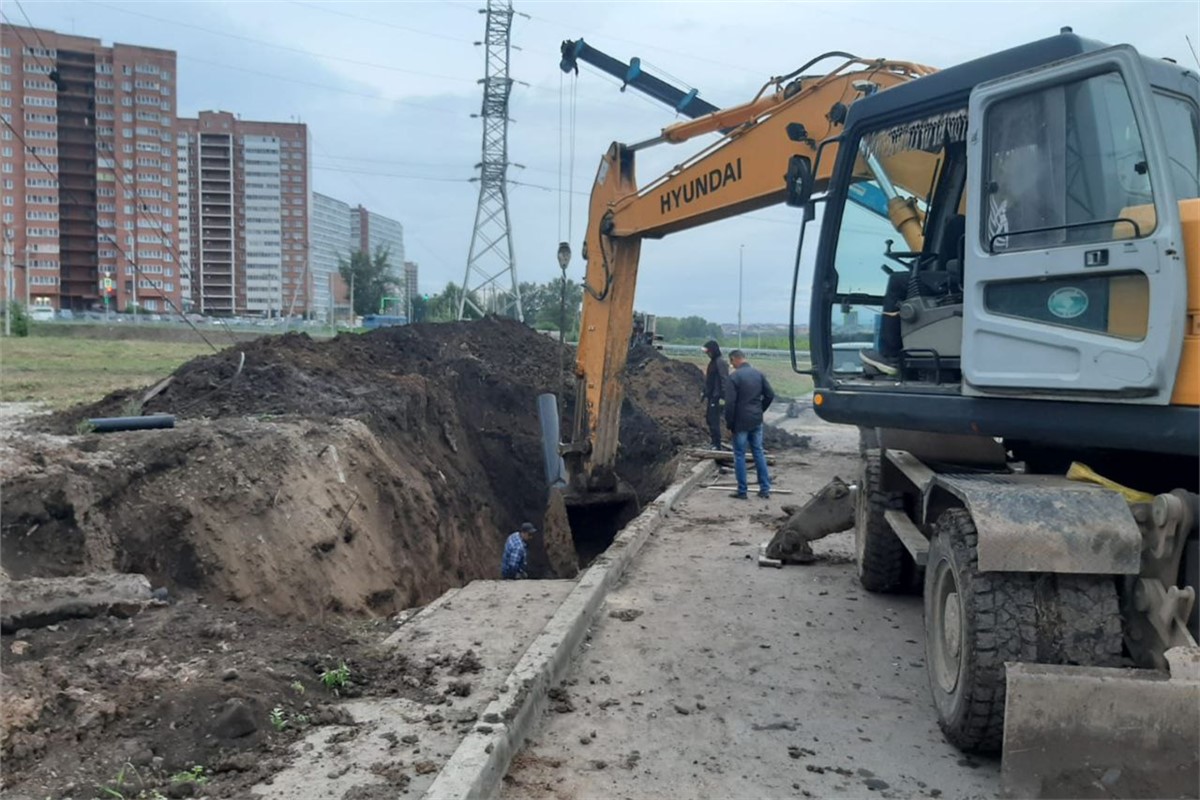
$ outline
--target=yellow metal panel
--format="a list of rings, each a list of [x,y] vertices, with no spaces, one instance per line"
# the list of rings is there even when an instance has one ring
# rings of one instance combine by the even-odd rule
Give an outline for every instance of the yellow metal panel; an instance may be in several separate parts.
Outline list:
[[[1200,406],[1200,199],[1189,199],[1180,202],[1180,215],[1182,224],[1184,252],[1188,280],[1187,298],[1188,320],[1183,349],[1171,402],[1175,405]]]
[[[1109,280],[1109,298],[1107,332],[1112,335],[1137,340],[1144,339],[1148,328],[1149,304],[1149,281],[1145,274],[1115,276]]]

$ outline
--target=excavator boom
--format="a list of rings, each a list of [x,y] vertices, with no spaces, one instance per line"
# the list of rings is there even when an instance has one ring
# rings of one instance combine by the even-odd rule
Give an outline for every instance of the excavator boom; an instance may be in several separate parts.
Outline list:
[[[587,261],[583,315],[576,367],[578,404],[570,443],[563,450],[574,495],[617,490],[616,461],[620,412],[623,396],[622,376],[628,352],[641,239],[655,238],[782,202],[786,198],[788,165],[796,155],[814,161],[819,144],[837,133],[850,104],[857,99],[934,72],[931,68],[911,63],[848,57],[836,69],[822,76],[773,78],[750,102],[665,128],[657,138],[635,145],[612,144],[601,161],[592,190],[583,253]],[[635,151],[662,142],[680,143],[716,131],[725,131],[720,139],[664,175],[639,188],[635,173]],[[818,184],[828,180],[828,169],[814,176]],[[878,211],[887,215],[886,201]]]

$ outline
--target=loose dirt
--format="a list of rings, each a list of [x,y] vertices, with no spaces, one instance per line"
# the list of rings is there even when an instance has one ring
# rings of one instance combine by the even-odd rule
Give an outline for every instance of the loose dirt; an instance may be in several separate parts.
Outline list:
[[[265,338],[183,364],[165,389],[143,404],[146,388],[114,393],[98,403],[37,419],[0,440],[2,580],[115,572],[139,573],[166,590],[173,604],[126,620],[77,620],[0,639],[5,700],[0,742],[3,788],[38,796],[100,796],[118,780],[123,797],[189,791],[168,776],[200,764],[211,774],[202,794],[230,798],[281,766],[289,738],[306,725],[339,720],[316,676],[344,658],[352,667],[354,691],[384,694],[420,690],[424,678],[409,675],[402,653],[383,651],[371,622],[431,601],[448,588],[497,575],[503,540],[523,519],[542,525],[546,498],[535,397],[544,390],[561,392],[566,420],[574,411],[573,379],[560,379],[558,345],[514,321],[488,321],[394,328],[317,343],[301,333]],[[705,441],[700,370],[644,347],[631,354],[618,471],[646,503],[674,476],[678,451]],[[139,405],[144,413],[174,413],[179,425],[171,430],[79,435],[80,419],[127,414]],[[530,560],[540,576],[571,576],[575,565],[558,542],[554,560],[536,546]],[[268,718],[277,705],[292,722],[277,731]],[[248,725],[244,736],[224,735]]]

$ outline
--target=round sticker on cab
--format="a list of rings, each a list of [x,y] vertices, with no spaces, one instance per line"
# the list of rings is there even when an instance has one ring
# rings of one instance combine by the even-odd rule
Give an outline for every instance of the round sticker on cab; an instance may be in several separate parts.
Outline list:
[[[1082,289],[1075,287],[1064,287],[1056,290],[1050,295],[1047,301],[1047,308],[1054,316],[1065,319],[1070,319],[1078,317],[1087,311],[1089,303],[1088,295]]]

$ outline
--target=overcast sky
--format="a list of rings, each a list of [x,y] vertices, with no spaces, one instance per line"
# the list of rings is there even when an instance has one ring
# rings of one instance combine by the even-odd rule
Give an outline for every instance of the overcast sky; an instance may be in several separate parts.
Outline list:
[[[223,2],[22,0],[33,25],[113,41],[174,49],[178,52],[178,112],[185,117],[210,108],[237,112],[245,118],[307,122],[314,142],[314,189],[354,204],[360,203],[404,223],[407,257],[420,263],[423,293],[463,279],[478,190],[469,179],[479,158],[481,93],[483,19],[477,2],[324,2],[292,0]],[[518,2],[513,34],[512,77],[525,83],[513,91],[509,140],[511,160],[526,166],[510,176],[529,185],[512,187],[510,203],[520,279],[541,282],[557,276],[556,243],[568,235],[568,201],[559,191],[560,112],[577,80],[573,215],[569,235],[575,254],[569,274],[582,277],[581,249],[587,197],[599,157],[613,139],[628,142],[649,138],[676,119],[669,110],[591,70],[566,79],[558,69],[560,42],[577,37],[622,60],[639,55],[649,70],[699,89],[702,97],[721,107],[749,100],[769,76],[790,71],[818,53],[835,49],[944,67],[1058,32],[1066,24],[1085,37],[1135,46],[1144,53],[1195,65],[1184,35],[1200,45],[1200,2],[1180,2],[791,2]],[[798,230],[795,213],[781,206],[644,244],[637,307],[661,315],[698,314],[724,323],[736,319],[738,246],[745,244],[745,322],[786,322],[791,270]],[[703,146],[693,142],[639,153],[638,174],[643,184]],[[2,10],[11,22],[25,22],[11,1]]]

